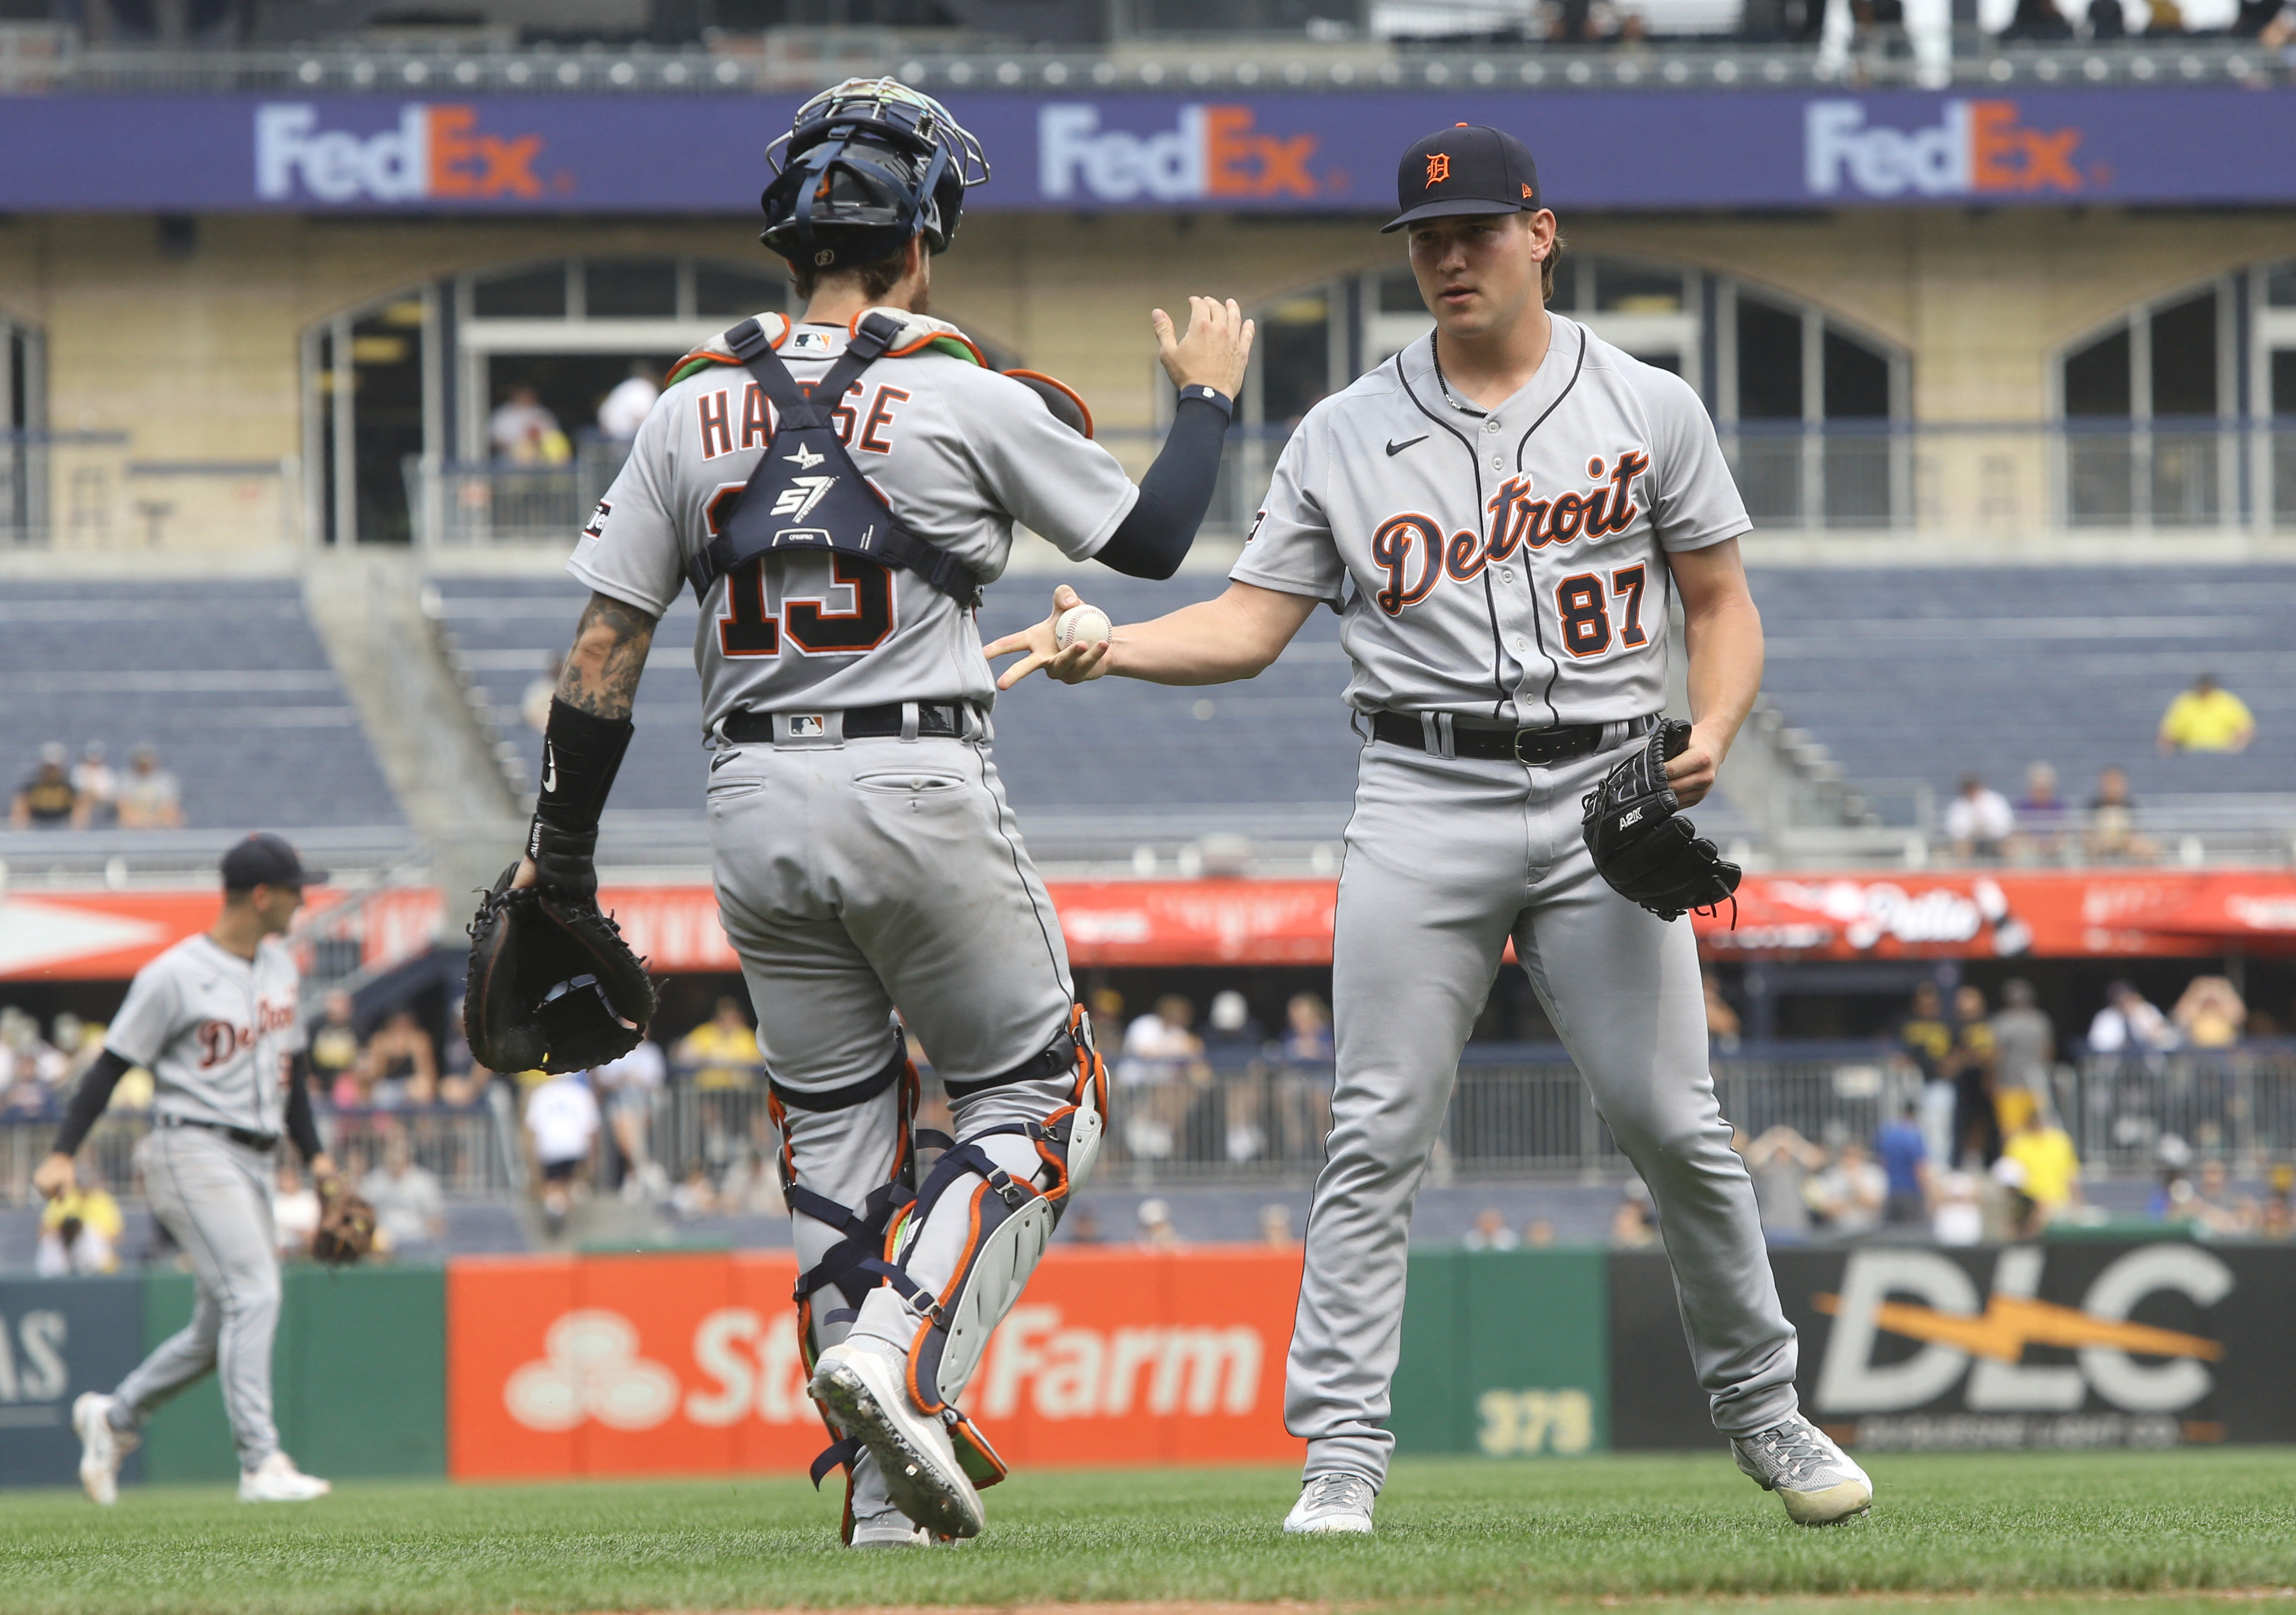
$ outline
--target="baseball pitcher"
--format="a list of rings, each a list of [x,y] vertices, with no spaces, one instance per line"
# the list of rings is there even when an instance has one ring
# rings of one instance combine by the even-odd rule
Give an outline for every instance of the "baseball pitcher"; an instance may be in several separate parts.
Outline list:
[[[992,1329],[1017,1298],[1101,1138],[1105,1083],[1074,988],[1061,931],[989,758],[994,683],[972,615],[980,589],[1001,574],[1019,521],[1065,553],[1138,576],[1171,576],[1203,517],[1253,332],[1234,304],[1196,298],[1185,335],[1153,316],[1163,365],[1183,395],[1168,444],[1136,489],[1102,447],[1073,393],[1042,376],[996,373],[957,328],[925,316],[933,256],[954,236],[966,189],[988,171],[979,144],[936,102],[891,80],[851,81],[813,99],[776,147],[763,242],[788,260],[804,313],[743,320],[677,368],[569,563],[592,590],[550,715],[537,815],[512,889],[587,898],[598,814],[631,731],[628,714],[656,622],[682,587],[697,594],[715,888],[758,1014],[801,1271],[796,1300],[812,1390],[835,1439],[816,1471],[848,1470],[843,1539],[857,1547],[976,1535],[984,1521],[978,1489],[1004,1471],[956,1406]],[[926,1047],[953,1104],[955,1140],[914,1133],[918,1087],[895,1009]],[[943,1147],[920,1174],[918,1143]]]
[[[284,1134],[304,1158],[325,1202],[347,1194],[313,1123],[296,965],[281,942],[308,885],[324,881],[281,837],[255,833],[233,847],[221,861],[225,904],[213,927],[164,951],[138,971],[105,1034],[103,1049],[76,1090],[51,1153],[35,1173],[35,1185],[47,1196],[63,1193],[73,1182],[73,1157],[129,1068],[148,1067],[155,1079],[152,1131],[135,1152],[152,1209],[192,1260],[196,1298],[193,1320],[131,1372],[111,1395],[90,1392],[77,1398],[71,1415],[84,1448],[79,1477],[97,1504],[115,1504],[119,1465],[159,1405],[211,1371],[217,1371],[242,1471],[238,1494],[242,1502],[305,1502],[328,1494],[329,1482],[302,1474],[281,1447],[272,1413],[271,1357],[282,1294],[270,1205],[276,1151]]]
[[[1365,741],[1341,879],[1334,943],[1337,1079],[1328,1163],[1316,1184],[1287,1386],[1288,1427],[1309,1443],[1302,1492],[1287,1530],[1369,1532],[1393,1441],[1384,1426],[1400,1333],[1408,1218],[1471,1026],[1484,1005],[1508,940],[1656,1207],[1697,1373],[1741,1468],[1811,1525],[1864,1512],[1872,1497],[1866,1474],[1796,1410],[1796,1335],[1780,1309],[1747,1175],[1710,1081],[1696,946],[1682,914],[1727,898],[1738,876],[1678,814],[1704,797],[1759,687],[1763,640],[1735,542],[1751,527],[1704,411],[1691,388],[1546,308],[1559,240],[1529,151],[1510,135],[1463,124],[1421,139],[1402,158],[1396,219],[1436,331],[1310,411],[1287,445],[1226,594],[1090,644],[1056,645],[1051,620],[988,648],[1026,654],[999,681],[1005,686],[1038,666],[1065,683],[1118,674],[1173,685],[1250,677],[1272,662],[1319,603],[1341,611],[1353,675],[1345,695]],[[1693,725],[1661,723],[1669,599],[1680,596]]]

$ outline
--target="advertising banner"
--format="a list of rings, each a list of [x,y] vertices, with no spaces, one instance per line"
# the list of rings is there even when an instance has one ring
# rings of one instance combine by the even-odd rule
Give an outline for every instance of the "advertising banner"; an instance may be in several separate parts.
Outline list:
[[[455,1263],[447,1278],[448,1472],[461,1479],[742,1471],[803,1473],[827,1440],[805,1385],[790,1297],[797,1268],[786,1253],[699,1253],[562,1258],[473,1258]],[[991,1342],[964,1405],[1011,1463],[1039,1466],[1283,1461],[1302,1450],[1282,1429],[1282,1381],[1299,1275],[1296,1253],[1202,1247],[1184,1255],[1068,1249],[1052,1251]]]
[[[0,1280],[0,1486],[75,1486],[81,1447],[70,1422],[71,1403],[84,1391],[108,1391],[136,1364],[142,1353],[142,1286],[134,1277]],[[144,1461],[139,1454],[130,1455],[122,1468],[123,1480],[140,1479]]]
[[[1421,135],[1463,121],[1504,126],[1529,142],[1552,203],[1568,210],[2107,203],[2281,203],[2295,199],[2296,111],[2296,88],[2211,86],[2024,89],[1993,95],[1895,91],[1547,91],[1516,89],[1175,94],[948,94],[948,104],[989,152],[995,175],[971,204],[984,209],[1384,213],[1393,207],[1397,155]],[[791,94],[339,95],[96,94],[0,98],[0,148],[23,159],[0,167],[0,209],[15,211],[219,210],[443,213],[742,213],[754,209],[767,142],[787,130],[800,98]]]
[[[1609,1449],[1611,1365],[1608,1345],[1607,1253],[1599,1250],[1419,1250],[1409,1258],[1408,1297],[1389,1425],[1400,1453],[1480,1453],[1493,1457],[1572,1456]]]
[[[1884,1245],[1771,1251],[1781,1299],[1800,1335],[1799,1389],[1803,1412],[1845,1444],[1866,1449],[2142,1447],[2296,1440],[2296,1380],[2288,1373],[2287,1330],[2296,1313],[2296,1251],[2284,1246],[2216,1245],[2167,1240],[2140,1243],[2073,1241],[1960,1250]],[[1666,1262],[1660,1255],[1626,1252],[1611,1258],[1612,1440],[1620,1447],[1703,1447],[1718,1439],[1690,1367]]]

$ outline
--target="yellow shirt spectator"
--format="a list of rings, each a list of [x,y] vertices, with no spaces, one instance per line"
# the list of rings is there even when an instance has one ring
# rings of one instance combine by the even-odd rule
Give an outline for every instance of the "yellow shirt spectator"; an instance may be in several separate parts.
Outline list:
[[[737,1001],[728,997],[718,1000],[713,1019],[696,1028],[676,1045],[672,1056],[678,1064],[694,1068],[694,1086],[701,1091],[750,1087],[763,1063],[758,1043]]]
[[[48,1201],[40,1218],[43,1230],[54,1230],[68,1219],[76,1219],[102,1235],[109,1242],[116,1244],[124,1228],[123,1216],[113,1196],[101,1186],[74,1190]]]
[[[2037,1122],[2014,1133],[2005,1144],[2003,1154],[2024,1168],[2023,1193],[2046,1211],[2054,1212],[2071,1201],[2079,1163],[2069,1136],[2060,1128]]]
[[[2204,677],[2172,701],[2161,721],[2158,737],[2162,751],[2230,752],[2243,750],[2254,735],[2255,723],[2249,708],[2235,695]]]

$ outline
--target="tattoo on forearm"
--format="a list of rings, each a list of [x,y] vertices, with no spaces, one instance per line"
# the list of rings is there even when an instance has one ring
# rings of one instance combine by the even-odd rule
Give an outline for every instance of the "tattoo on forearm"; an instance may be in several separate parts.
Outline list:
[[[559,698],[581,711],[610,720],[629,717],[658,619],[634,607],[606,595],[594,594],[581,616],[556,692]]]

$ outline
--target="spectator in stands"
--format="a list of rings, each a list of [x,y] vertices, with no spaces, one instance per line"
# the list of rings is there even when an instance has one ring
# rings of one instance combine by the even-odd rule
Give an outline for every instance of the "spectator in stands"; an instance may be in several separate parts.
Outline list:
[[[2273,1165],[2267,1177],[2267,1192],[2259,1211],[2258,1233],[2260,1238],[2284,1242],[2296,1238],[2296,1165],[2283,1162]]]
[[[1955,998],[1955,1045],[1945,1064],[1954,1084],[1953,1160],[1964,1165],[1973,1156],[1977,1165],[1988,1166],[2000,1155],[2001,1132],[1994,1103],[1997,1050],[1982,990],[1970,983],[1957,988]]]
[[[370,1039],[360,1058],[359,1077],[366,1104],[378,1109],[396,1109],[434,1104],[438,1094],[439,1075],[435,1047],[412,1009],[403,1008],[392,1012]]]
[[[69,1192],[47,1201],[42,1212],[35,1269],[40,1277],[111,1273],[118,1267],[117,1247],[124,1228],[124,1218],[115,1198],[110,1193],[94,1160],[84,1154],[76,1163],[74,1185]]]
[[[2255,1233],[2260,1219],[2255,1201],[2234,1194],[2226,1161],[2213,1156],[2202,1163],[2188,1213],[2194,1232],[2208,1237],[2246,1237]]]
[[[1261,1117],[1261,1091],[1265,1086],[1267,1040],[1242,993],[1231,988],[1216,993],[1210,1004],[1203,1041],[1207,1062],[1225,1078],[1226,1126],[1225,1152],[1230,1163],[1242,1165],[1262,1154],[1268,1140]]]
[[[2087,0],[2086,14],[2092,40],[2116,40],[2127,37],[2127,23],[2122,0]]]
[[[541,404],[537,389],[521,383],[512,389],[506,400],[494,411],[489,422],[489,439],[497,459],[519,465],[562,464],[571,457],[571,447],[554,413]]]
[[[1275,1250],[1290,1250],[1297,1243],[1292,1228],[1292,1213],[1289,1207],[1278,1201],[1262,1205],[1259,1213],[1260,1242],[1264,1247]]]
[[[540,734],[546,730],[552,703],[562,674],[563,659],[562,654],[554,651],[545,659],[544,672],[529,682],[521,694],[520,709],[522,719],[530,729]]]
[[[1119,1085],[1144,1090],[1145,1103],[1133,1105],[1124,1127],[1127,1148],[1138,1159],[1168,1160],[1177,1152],[1184,1124],[1198,1089],[1210,1081],[1210,1072],[1203,1059],[1203,1043],[1193,1029],[1195,1012],[1193,1003],[1180,995],[1165,995],[1128,1027],[1115,1074]]]
[[[1648,1189],[1637,1176],[1628,1179],[1620,1200],[1614,1210],[1609,1237],[1611,1245],[1621,1249],[1648,1249],[1657,1244],[1658,1234]]]
[[[2096,792],[2087,804],[2083,845],[2090,860],[2098,863],[2150,863],[2157,857],[2157,848],[2147,839],[2136,833],[2136,805],[2129,792],[2127,773],[2118,767],[2107,766],[2100,771]]]
[[[1724,1053],[1734,1052],[1740,1046],[1742,1027],[1738,1015],[1723,996],[1718,981],[1712,971],[1702,970],[1702,978],[1705,1018],[1711,1048]]]
[[[161,767],[157,748],[148,742],[140,743],[132,750],[130,771],[119,785],[117,806],[118,823],[122,828],[144,830],[173,829],[184,824],[179,783],[175,773]]]
[[[674,1214],[682,1218],[691,1218],[712,1214],[717,1209],[716,1195],[706,1164],[697,1160],[691,1167],[685,1177],[671,1193],[670,1203]]]
[[[61,1092],[70,1092],[101,1053],[104,1027],[86,1022],[70,1012],[61,1012],[52,1022],[50,1043],[65,1060],[62,1075],[56,1086]]]
[[[1998,37],[2005,41],[2069,41],[2075,36],[2071,25],[2058,10],[2053,0],[2016,0],[2015,10],[2009,23],[2001,31]]]
[[[2157,744],[2163,756],[2182,752],[2238,752],[2245,750],[2255,736],[2255,722],[2248,707],[2235,695],[2219,686],[2212,674],[2203,673],[2169,704],[2158,727]]]
[[[1525,1245],[1534,1249],[1550,1249],[1555,1242],[1555,1231],[1551,1220],[1542,1217],[1535,1217],[1527,1226],[1523,1235]]]
[[[1474,1224],[1463,1237],[1464,1249],[1474,1251],[1505,1251],[1515,1250],[1520,1242],[1519,1237],[1507,1224],[1505,1214],[1496,1208],[1487,1208],[1479,1214]]]
[[[359,1063],[360,1045],[355,1021],[355,1002],[349,991],[336,988],[325,993],[321,1021],[309,1030],[308,1054],[316,1094],[332,1100],[341,1079]]]
[[[1919,1121],[1919,1106],[1909,1099],[1902,1106],[1898,1119],[1885,1124],[1877,1134],[1876,1149],[1887,1188],[1882,1219],[1893,1226],[1918,1225],[1928,1218],[1930,1193],[1930,1173],[1926,1144]]]
[[[1945,1016],[1939,989],[1933,981],[1921,981],[1915,986],[1907,1014],[1899,1022],[1896,1033],[1899,1055],[1917,1070],[1923,1084],[1921,1103],[1926,1152],[1930,1160],[1948,1168],[1954,1160],[1951,1125],[1954,1087],[1945,1064],[1956,1043],[1955,1030]]]
[[[12,829],[82,827],[86,821],[86,808],[71,783],[67,767],[68,750],[62,742],[51,742],[41,746],[37,767],[20,783],[12,802],[10,821]]]
[[[693,1086],[703,1092],[745,1089],[752,1086],[763,1062],[755,1031],[739,999],[728,995],[717,999],[711,1020],[693,1029],[674,1047],[673,1057],[680,1070],[690,1071]]]
[[[1824,1152],[1790,1127],[1775,1125],[1750,1144],[1740,1135],[1733,1140],[1745,1161],[1753,1182],[1761,1225],[1767,1241],[1775,1244],[1801,1243],[1808,1240],[1811,1226],[1810,1206],[1806,1191],[1812,1176],[1827,1164]]]
[[[620,444],[633,441],[660,392],[660,374],[652,363],[640,359],[630,364],[628,374],[608,393],[598,407],[597,424],[603,437]]]
[[[92,739],[86,743],[80,760],[72,767],[70,782],[78,795],[87,826],[105,828],[116,821],[119,776],[106,760],[106,749],[102,742]]]
[[[480,1102],[491,1074],[479,1068],[469,1045],[465,1026],[463,1000],[456,999],[449,1006],[447,1036],[441,1047],[439,1103],[460,1109]]]
[[[594,1070],[593,1078],[605,1096],[608,1126],[619,1159],[622,1197],[634,1201],[649,1194],[659,1197],[668,1193],[668,1177],[650,1155],[650,1130],[655,1098],[667,1081],[667,1062],[660,1045],[648,1039],[643,1039],[619,1059]]]
[[[1290,1062],[1310,1064],[1328,1064],[1334,1057],[1331,1012],[1323,1000],[1313,993],[1295,994],[1286,1004],[1286,1029],[1281,1043],[1282,1056]]]
[[[2052,1221],[2079,1203],[2079,1161],[2070,1136],[2037,1111],[2004,1141],[1997,1167],[2000,1179],[2028,1203],[2019,1207],[2015,1225],[2020,1237],[2035,1237]]]
[[[2095,1053],[2142,1055],[2166,1052],[2178,1046],[2179,1035],[2171,1022],[2126,980],[2112,981],[2106,990],[2106,1003],[2093,1020],[2086,1041]]]
[[[2035,761],[2026,769],[2024,792],[2013,809],[2017,830],[2016,849],[2021,857],[2043,862],[2057,862],[2064,854],[2074,823],[2072,808],[2059,793],[2056,770],[2046,761]]]
[[[2007,799],[1986,786],[1979,776],[1971,774],[1961,780],[1958,792],[1943,812],[1943,825],[1956,860],[1996,861],[2002,857],[2015,830],[2015,819]]]
[[[1984,1236],[1983,1209],[1976,1179],[1966,1172],[1950,1171],[1939,1179],[1937,1201],[1931,1217],[1931,1236],[1939,1244],[1946,1246],[1971,1246],[1981,1243]]]
[[[1137,1241],[1142,1249],[1156,1251],[1177,1251],[1187,1248],[1172,1220],[1168,1202],[1160,1198],[1151,1197],[1141,1201],[1136,1210]]]
[[[542,1202],[546,1232],[554,1239],[563,1233],[580,1176],[599,1131],[600,1115],[594,1094],[580,1072],[554,1076],[535,1086],[528,1095],[525,1122],[542,1182]]]
[[[1816,1209],[1823,1216],[1828,1232],[1837,1237],[1852,1238],[1867,1234],[1881,1224],[1890,1189],[1886,1169],[1874,1161],[1861,1143],[1854,1139],[1844,1142],[1833,1161],[1817,1175],[1811,1190]]]
[[[2191,980],[2170,1012],[2170,1020],[2187,1045],[2201,1049],[2231,1048],[2240,1041],[2249,1012],[2230,980],[2220,975],[2201,975]]]
[[[2050,1073],[2055,1059],[2055,1037],[2053,1021],[2038,1005],[2031,982],[2014,977],[2002,984],[2002,1007],[1992,1018],[1991,1029],[1995,1053],[1994,1079],[1995,1104],[1999,1126],[2005,1132],[2017,1127],[2026,1109],[2046,1109]]]
[[[384,1134],[382,1160],[360,1180],[358,1193],[373,1206],[386,1250],[401,1256],[412,1250],[436,1244],[444,1238],[446,1224],[442,1190],[437,1176],[415,1161],[411,1139],[404,1127],[393,1124]]]
[[[316,1191],[306,1184],[291,1152],[280,1151],[272,1194],[272,1218],[275,1248],[283,1261],[308,1258],[322,1209]]]
[[[1120,1047],[1125,1029],[1123,996],[1115,989],[1104,986],[1091,990],[1088,996],[1088,1009],[1096,1046],[1106,1059]]]

